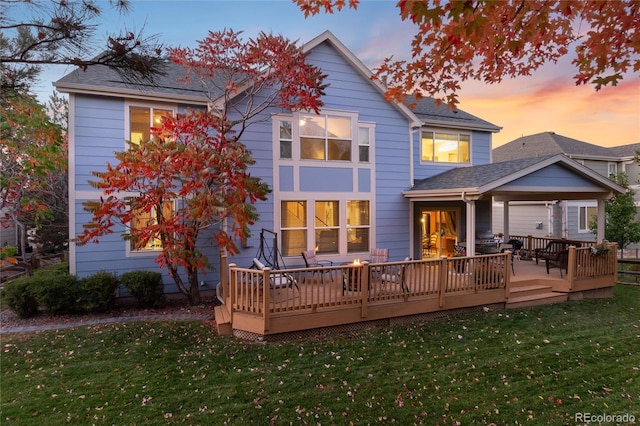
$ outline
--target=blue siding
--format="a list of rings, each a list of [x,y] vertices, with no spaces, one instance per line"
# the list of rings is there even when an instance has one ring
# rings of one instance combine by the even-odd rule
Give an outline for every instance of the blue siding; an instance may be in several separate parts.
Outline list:
[[[98,97],[77,95],[75,99],[75,107],[73,113],[75,117],[75,138],[76,190],[89,190],[94,189],[88,184],[88,180],[95,180],[92,172],[106,170],[106,162],[115,163],[114,152],[124,150],[124,100]]]
[[[372,188],[371,187],[371,173],[369,169],[358,169],[358,186],[357,191],[366,193],[367,192],[371,192]]]
[[[300,190],[308,192],[353,192],[353,169],[349,168],[306,167],[300,167]]]
[[[504,187],[517,186],[542,186],[549,187],[549,189],[570,187],[585,188],[599,188],[599,186],[592,181],[576,174],[558,164],[555,164],[550,166],[509,183]]]
[[[280,166],[279,174],[280,176],[280,191],[293,191],[293,187],[294,171],[292,166]]]

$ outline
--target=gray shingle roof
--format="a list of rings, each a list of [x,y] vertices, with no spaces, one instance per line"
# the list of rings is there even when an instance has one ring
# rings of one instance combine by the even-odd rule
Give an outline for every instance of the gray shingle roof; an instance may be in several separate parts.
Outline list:
[[[553,132],[545,132],[532,135],[520,137],[504,145],[498,147],[493,150],[493,160],[497,162],[517,159],[521,158],[545,156],[559,154],[564,154],[571,157],[583,157],[614,158],[618,156],[609,148],[596,145],[559,135]]]
[[[78,89],[82,88],[117,93],[124,91],[137,91],[148,94],[165,95],[169,97],[191,97],[207,99],[204,85],[196,79],[186,83],[178,80],[185,76],[184,68],[170,61],[166,61],[162,75],[156,76],[153,83],[149,82],[128,82],[116,70],[103,65],[96,65],[88,67],[85,71],[78,69],[66,75],[54,83],[59,90],[73,88]],[[214,98],[220,94],[212,93]]]
[[[635,143],[631,144],[612,147],[608,149],[618,157],[633,157],[637,151],[640,151],[640,143]]]
[[[499,127],[487,121],[459,109],[454,110],[442,102],[439,106],[434,98],[423,98],[417,102],[414,97],[408,97],[406,103],[409,105],[415,104],[411,111],[423,121],[429,124],[436,124],[441,121],[443,125],[448,124],[455,123],[464,125],[479,126],[485,127],[489,129],[493,127],[493,131],[500,131]]]
[[[470,167],[465,167],[455,168],[432,177],[418,181],[411,190],[419,191],[424,190],[436,190],[451,189],[476,188],[484,186],[538,163],[552,156],[533,157]]]

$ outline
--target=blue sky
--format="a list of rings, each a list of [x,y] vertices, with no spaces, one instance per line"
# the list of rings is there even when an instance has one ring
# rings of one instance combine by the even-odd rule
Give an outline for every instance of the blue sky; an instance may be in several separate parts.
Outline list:
[[[244,31],[247,37],[253,37],[261,31],[281,34],[292,40],[306,42],[326,30],[330,30],[362,61],[371,68],[380,64],[385,57],[408,58],[414,26],[401,20],[395,1],[379,0],[362,0],[357,11],[349,10],[306,18],[291,0],[224,1],[220,0],[181,1],[132,0],[132,12],[122,15],[110,9],[106,0],[97,0],[105,12],[99,22],[100,26],[96,33],[100,38],[124,29],[137,32],[144,28],[144,35],[158,34],[160,42],[168,46],[195,46],[196,41],[205,37],[209,30],[217,31],[226,28]],[[497,85],[487,85],[477,82],[464,83],[460,92],[460,108],[502,127],[502,131],[494,136],[494,147],[520,136],[549,131],[598,145],[613,146],[640,142],[640,80],[637,75],[628,79],[617,87],[603,89],[598,93],[590,86],[576,87],[572,78],[575,71],[567,58],[557,64],[547,65],[533,76],[504,81]],[[69,67],[50,67],[42,76],[42,81],[34,89],[41,99],[46,99],[53,89],[51,83],[73,69]],[[97,53],[104,44],[101,38],[95,43]]]

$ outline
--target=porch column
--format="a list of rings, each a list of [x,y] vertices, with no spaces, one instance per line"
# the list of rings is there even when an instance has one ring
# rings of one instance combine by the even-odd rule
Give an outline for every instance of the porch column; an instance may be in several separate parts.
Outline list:
[[[504,202],[503,213],[503,231],[504,235],[503,242],[507,242],[510,238],[509,225],[509,201],[505,200]]]
[[[475,244],[476,226],[475,228],[476,216],[475,201],[473,200],[464,199],[466,206],[466,214],[467,244],[466,250],[469,257],[475,255]]]
[[[605,199],[597,199],[597,230],[596,239],[597,243],[602,243],[604,239],[605,235]]]

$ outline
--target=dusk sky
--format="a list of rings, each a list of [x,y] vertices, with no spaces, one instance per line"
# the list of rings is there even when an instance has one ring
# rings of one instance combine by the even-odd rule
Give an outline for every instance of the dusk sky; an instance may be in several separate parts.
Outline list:
[[[147,36],[158,34],[161,43],[167,46],[195,47],[196,41],[205,38],[209,30],[233,29],[245,31],[245,36],[254,38],[260,31],[271,32],[304,43],[326,30],[330,30],[362,61],[373,70],[385,57],[408,58],[414,27],[411,23],[401,21],[395,1],[362,1],[357,11],[349,10],[306,18],[293,2],[288,0],[246,1],[222,1],[212,0],[190,1],[154,1],[132,0],[132,12],[122,16],[110,9],[107,0],[97,0],[105,10],[96,35],[103,37],[94,44],[96,54],[104,44],[104,35],[122,30],[138,32],[142,29]],[[640,79],[638,75],[631,75],[616,87],[608,87],[596,92],[592,86],[575,86],[573,76],[576,72],[568,57],[557,64],[549,64],[530,77],[506,80],[498,85],[487,85],[477,82],[466,82],[459,93],[460,101],[459,108],[501,127],[502,131],[492,137],[495,147],[524,135],[550,131],[589,143],[605,146],[623,145],[640,142]],[[42,76],[42,80],[33,90],[45,101],[53,90],[52,82],[74,69],[70,67],[50,67]]]

